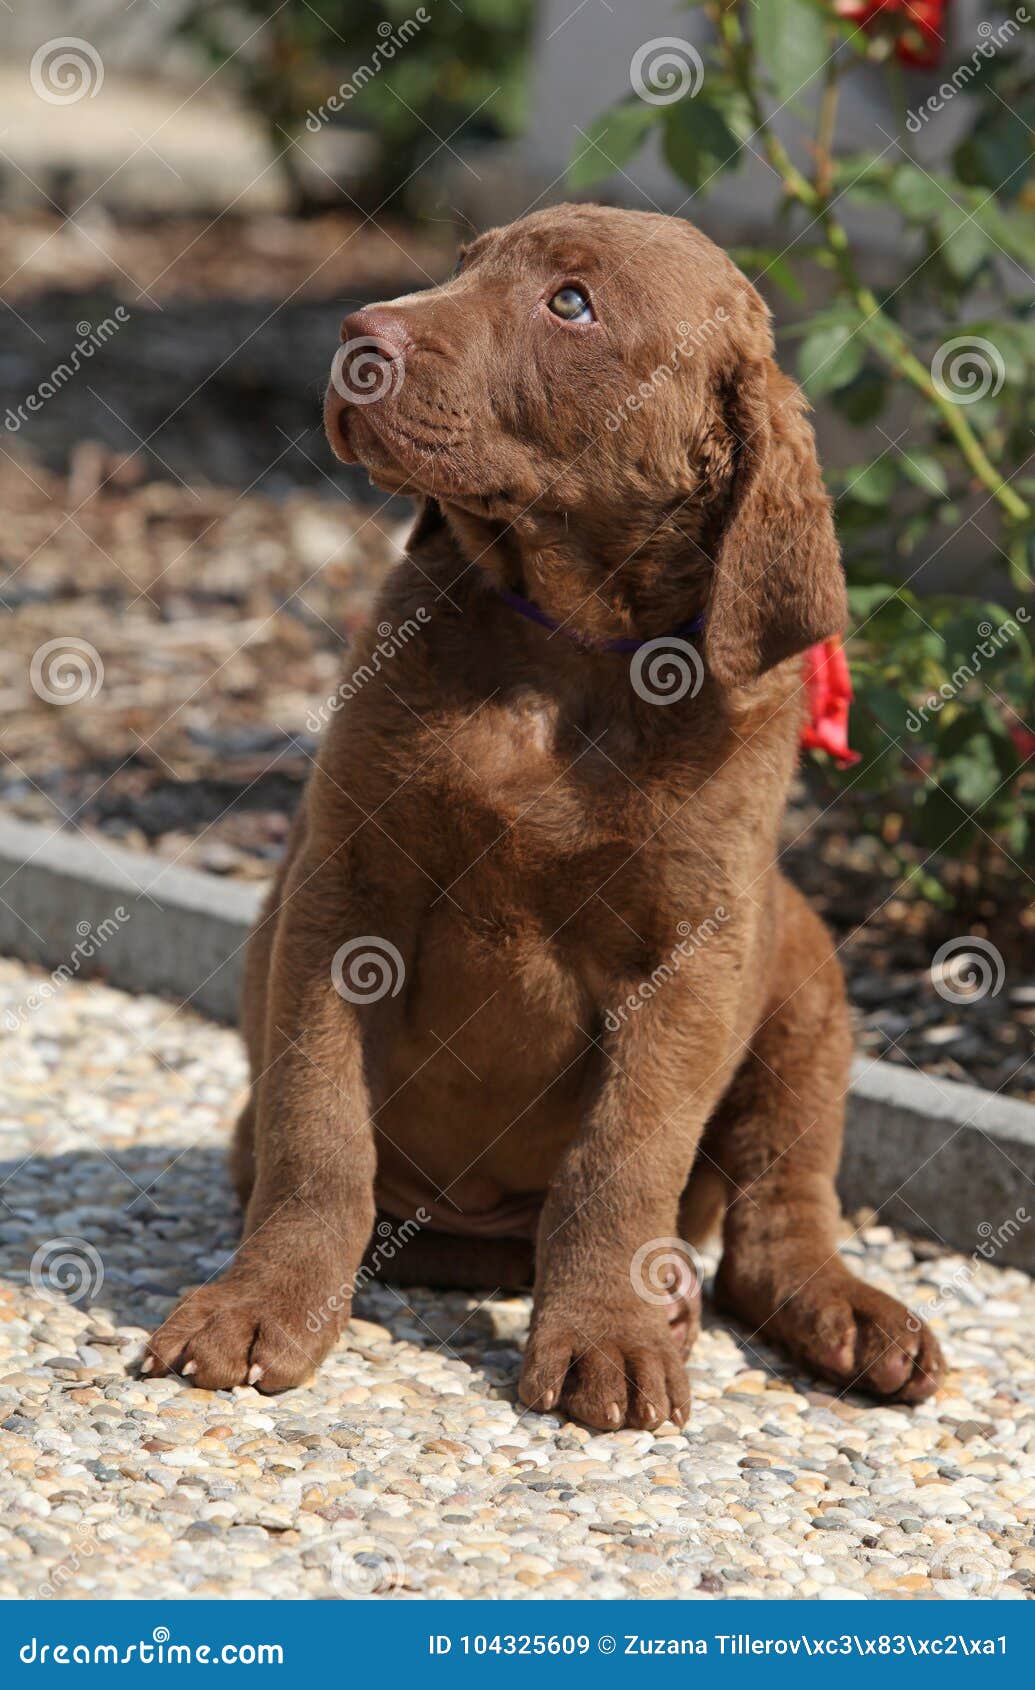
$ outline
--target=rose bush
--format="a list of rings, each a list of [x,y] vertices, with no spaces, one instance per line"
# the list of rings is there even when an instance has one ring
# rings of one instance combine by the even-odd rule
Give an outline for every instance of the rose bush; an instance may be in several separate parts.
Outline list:
[[[696,7],[711,23],[708,49],[687,43],[687,75],[680,81],[671,53],[657,95],[641,84],[603,113],[579,141],[568,179],[579,190],[625,169],[649,134],[659,132],[666,161],[690,191],[684,204],[690,216],[724,174],[760,154],[782,185],[775,240],[734,254],[761,290],[782,292],[800,318],[780,336],[809,396],[835,407],[859,439],[859,461],[833,476],[856,630],[849,647],[856,697],[851,736],[863,759],[842,778],[857,791],[880,795],[869,814],[886,839],[995,862],[1023,886],[1035,836],[1035,791],[1031,598],[1035,527],[1035,323],[1031,317],[1035,237],[1031,175],[1035,101],[1031,19],[1023,6],[999,26],[982,23],[973,41],[946,39],[951,9],[943,0],[712,0]],[[848,77],[885,76],[896,120],[875,109],[873,145],[849,151],[841,136],[839,96]],[[899,233],[900,269],[873,284],[844,217],[854,207],[877,208]],[[909,585],[915,572],[963,530],[973,547],[972,591],[921,596]],[[921,163],[913,141],[956,98],[967,100],[970,122],[943,165]],[[798,117],[802,134],[788,144],[772,121],[785,108]],[[814,738],[819,758],[841,743],[834,719]],[[844,676],[830,709],[844,709]],[[819,290],[823,303],[800,315]],[[828,687],[829,672],[808,681]]]

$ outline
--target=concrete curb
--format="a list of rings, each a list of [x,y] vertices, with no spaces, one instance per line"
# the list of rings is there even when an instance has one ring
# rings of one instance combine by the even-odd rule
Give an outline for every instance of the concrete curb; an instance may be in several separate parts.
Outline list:
[[[973,1086],[937,1079],[909,1067],[881,1061],[855,1063],[839,1186],[847,1209],[869,1204],[902,1230],[942,1239],[978,1257],[1035,1271],[1035,1106]]]
[[[227,881],[81,835],[0,818],[0,953],[55,969],[70,968],[77,974],[99,976],[132,992],[152,992],[183,1001],[220,1020],[236,1018],[245,938],[261,903],[262,888]]]
[[[85,837],[0,818],[0,954],[84,976],[96,975],[130,991],[159,993],[222,1020],[235,1019],[246,936],[261,905],[262,888],[233,883]],[[846,1209],[869,1206],[905,1230],[939,1238],[968,1253],[1035,1271],[1035,1228],[1026,1218],[1035,1211],[1035,1107],[969,1086],[933,1079],[912,1069],[879,1061],[859,1061],[853,1074],[840,1187]]]

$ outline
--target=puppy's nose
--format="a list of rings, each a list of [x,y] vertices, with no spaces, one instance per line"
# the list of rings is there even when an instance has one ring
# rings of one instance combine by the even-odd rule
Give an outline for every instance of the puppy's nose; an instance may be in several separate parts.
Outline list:
[[[405,356],[410,343],[404,327],[397,315],[383,307],[373,306],[353,313],[343,321],[340,333],[342,343],[332,362],[331,385],[346,405],[366,405],[375,404],[396,394],[405,376]]]
[[[350,314],[342,323],[340,333],[343,346],[350,349],[373,351],[387,361],[403,363],[411,342],[404,326],[397,314],[383,307],[370,306]]]

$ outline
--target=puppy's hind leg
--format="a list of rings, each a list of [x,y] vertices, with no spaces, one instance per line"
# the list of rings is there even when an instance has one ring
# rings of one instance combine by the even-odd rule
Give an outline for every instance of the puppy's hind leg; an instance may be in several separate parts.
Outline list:
[[[851,1034],[840,969],[824,926],[795,891],[783,888],[789,907],[785,930],[796,933],[774,1007],[760,1029],[709,1130],[705,1147],[727,1176],[728,1198],[716,1292],[719,1301],[765,1338],[778,1342],[812,1371],[846,1386],[851,1384],[885,1398],[914,1403],[934,1393],[944,1366],[936,1340],[924,1324],[893,1298],[854,1277],[837,1250],[840,1209],[835,1187],[850,1062]]]

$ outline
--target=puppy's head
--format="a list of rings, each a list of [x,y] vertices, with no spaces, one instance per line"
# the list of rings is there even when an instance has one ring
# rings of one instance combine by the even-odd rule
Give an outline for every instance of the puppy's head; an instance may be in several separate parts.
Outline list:
[[[325,403],[327,437],[342,460],[362,462],[378,486],[417,493],[501,525],[535,522],[562,527],[582,553],[598,553],[602,579],[636,582],[636,598],[664,583],[666,603],[685,590],[688,610],[706,607],[706,653],[714,675],[728,685],[748,680],[841,627],[845,613],[843,583],[829,509],[802,397],[774,365],[768,311],[753,288],[719,248],[681,219],[590,206],[561,206],[480,236],[462,252],[456,275],[443,286],[366,308],[345,319]]]

